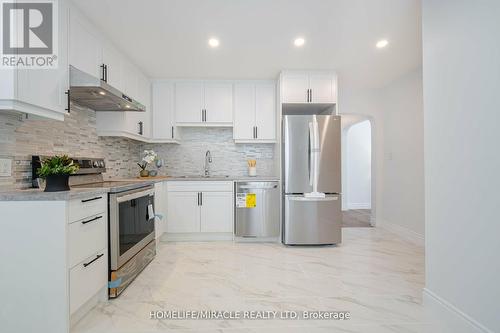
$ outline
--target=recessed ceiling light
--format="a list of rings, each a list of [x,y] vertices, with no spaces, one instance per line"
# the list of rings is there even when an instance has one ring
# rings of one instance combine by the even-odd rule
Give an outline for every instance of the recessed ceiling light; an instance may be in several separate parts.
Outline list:
[[[125,105],[126,108],[130,108],[131,106],[128,104]]]
[[[294,40],[294,45],[297,47],[302,47],[305,43],[305,39],[300,37]]]
[[[219,44],[220,44],[218,39],[216,38],[210,38],[208,41],[209,46],[213,48],[215,48],[219,46]]]
[[[104,96],[105,95],[107,94],[103,91],[99,91],[99,94]]]
[[[381,40],[380,40],[376,43],[376,47],[379,48],[383,48],[387,46],[389,42],[387,41],[389,40],[383,39]]]

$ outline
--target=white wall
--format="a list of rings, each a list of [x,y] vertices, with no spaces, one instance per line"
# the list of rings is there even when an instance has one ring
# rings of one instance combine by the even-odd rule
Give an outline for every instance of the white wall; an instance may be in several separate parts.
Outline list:
[[[500,332],[500,259],[500,219],[498,214],[500,205],[500,44],[499,40],[500,24],[500,2],[496,0],[469,1],[465,0],[423,0],[423,71],[424,79],[426,219],[426,300],[430,302],[441,301],[448,310],[456,310],[463,320],[473,322],[477,331]]]
[[[424,222],[424,183],[423,160],[423,130],[422,81],[421,68],[417,68],[384,87],[374,90],[355,90],[340,86],[339,97],[341,114],[349,114],[364,115],[368,117],[372,125],[372,218],[377,226],[385,227],[423,246]]]
[[[404,76],[385,87],[380,92],[380,109],[383,115],[384,130],[383,137],[383,143],[384,149],[382,177],[384,196],[379,213],[380,219],[380,224],[396,231],[404,232],[410,237],[419,239],[423,246],[424,224],[424,163],[423,140],[423,110],[422,79],[421,68]]]
[[[365,120],[349,127],[346,134],[346,171],[346,191],[344,197],[347,209],[371,209],[371,126],[369,121]]]

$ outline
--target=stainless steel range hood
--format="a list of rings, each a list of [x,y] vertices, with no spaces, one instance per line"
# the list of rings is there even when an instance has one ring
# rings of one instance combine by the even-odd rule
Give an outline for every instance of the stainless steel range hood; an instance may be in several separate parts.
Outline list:
[[[144,105],[124,94],[119,90],[113,87],[103,80],[102,80],[84,72],[70,65],[70,99],[75,103],[82,106],[87,107],[96,111],[130,111],[143,112],[146,110]]]

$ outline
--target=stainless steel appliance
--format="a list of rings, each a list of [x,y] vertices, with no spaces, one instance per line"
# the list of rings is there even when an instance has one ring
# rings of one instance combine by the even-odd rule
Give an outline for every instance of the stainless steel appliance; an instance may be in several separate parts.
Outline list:
[[[341,136],[340,117],[331,115],[286,115],[283,117],[282,160],[283,192],[283,242],[288,245],[318,245],[335,244],[341,242]]]
[[[156,253],[155,239],[154,188],[151,184],[146,186],[122,191],[111,189],[109,195],[109,242],[110,264],[110,286],[109,293],[110,297],[117,297],[154,257]]]
[[[103,64],[101,67],[102,71],[101,78],[97,78],[70,65],[70,88],[68,96],[69,99],[82,106],[90,108],[96,111],[145,111],[145,106],[131,97],[126,95],[116,88],[107,83],[107,65]]]
[[[279,206],[280,194],[277,181],[237,181],[235,185],[235,235],[239,237],[266,238],[279,238],[280,232]]]

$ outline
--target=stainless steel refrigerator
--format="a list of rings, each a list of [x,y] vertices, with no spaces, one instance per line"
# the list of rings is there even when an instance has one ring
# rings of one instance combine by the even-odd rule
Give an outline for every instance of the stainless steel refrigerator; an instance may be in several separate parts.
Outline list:
[[[317,245],[336,244],[341,242],[341,130],[340,117],[331,115],[284,115],[283,120],[283,131],[282,168],[284,193],[283,194],[283,242],[288,245]]]

